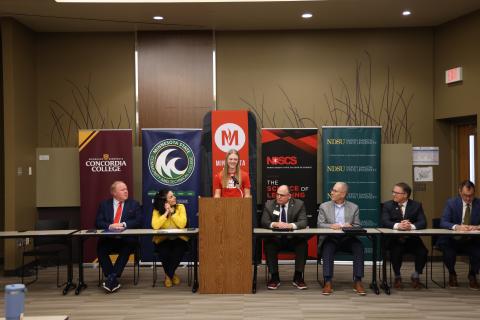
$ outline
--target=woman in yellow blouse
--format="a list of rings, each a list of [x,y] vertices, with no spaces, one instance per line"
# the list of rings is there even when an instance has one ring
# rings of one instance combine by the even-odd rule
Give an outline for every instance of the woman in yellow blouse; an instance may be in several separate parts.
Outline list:
[[[182,229],[186,227],[187,221],[187,216],[184,204],[177,204],[176,198],[171,190],[160,190],[155,196],[153,204],[153,209],[151,225],[153,229]],[[181,282],[179,276],[174,273],[179,265],[187,249],[187,244],[188,238],[184,236],[155,236],[153,239],[154,245],[165,272],[165,279],[164,281],[165,287],[171,287],[172,285],[177,285]]]

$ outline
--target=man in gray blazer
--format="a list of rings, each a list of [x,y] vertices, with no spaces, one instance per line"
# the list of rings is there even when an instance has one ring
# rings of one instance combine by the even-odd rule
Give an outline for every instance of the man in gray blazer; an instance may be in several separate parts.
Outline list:
[[[264,207],[261,222],[262,227],[272,229],[302,229],[307,227],[307,219],[305,206],[302,200],[292,198],[287,185],[283,185],[278,187],[275,200],[268,200]],[[270,280],[267,285],[268,289],[273,290],[277,289],[280,284],[280,279],[278,271],[278,252],[283,249],[294,251],[296,256],[295,261],[295,272],[292,284],[299,289],[308,289],[303,278],[303,273],[308,251],[307,237],[277,237],[264,240],[264,247],[267,259],[267,262],[270,274]]]
[[[336,251],[347,251],[353,253],[353,268],[354,278],[353,289],[360,295],[365,295],[366,293],[361,280],[364,275],[364,249],[361,241],[354,236],[341,234],[323,237],[319,237],[319,257],[322,257],[323,261],[324,286],[322,292],[323,295],[329,295],[333,292],[332,281],[334,272],[334,257]],[[349,201],[345,201],[348,191],[348,185],[343,182],[337,182],[333,187],[330,194],[331,200],[320,204],[317,226],[320,228],[327,228],[339,230],[345,227],[360,226],[359,209],[357,205]]]

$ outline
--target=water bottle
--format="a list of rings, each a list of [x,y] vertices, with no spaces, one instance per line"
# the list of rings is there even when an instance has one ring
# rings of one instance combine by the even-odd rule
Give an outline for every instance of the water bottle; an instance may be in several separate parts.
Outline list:
[[[25,293],[26,289],[24,284],[13,284],[5,286],[5,316],[6,320],[18,320],[23,318],[24,308],[24,303]]]

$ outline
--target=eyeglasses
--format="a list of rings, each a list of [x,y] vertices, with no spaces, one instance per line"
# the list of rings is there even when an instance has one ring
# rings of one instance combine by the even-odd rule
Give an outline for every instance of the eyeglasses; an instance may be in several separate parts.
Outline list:
[[[288,194],[284,194],[276,193],[276,196],[279,197],[283,197],[288,196]]]
[[[345,191],[335,190],[337,189],[332,189],[331,192],[339,193],[343,193]]]
[[[396,195],[400,194],[404,194],[407,192],[397,192],[392,190],[392,194]]]

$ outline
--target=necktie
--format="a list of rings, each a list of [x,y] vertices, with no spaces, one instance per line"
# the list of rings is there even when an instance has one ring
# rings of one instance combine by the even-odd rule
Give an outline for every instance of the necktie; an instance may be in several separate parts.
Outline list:
[[[119,204],[116,211],[114,219],[114,223],[119,223],[120,221],[121,216],[122,212],[122,202],[119,202]]]
[[[470,225],[471,223],[471,211],[470,204],[467,204],[466,207],[463,222],[464,225]]]
[[[287,223],[287,217],[285,209],[285,205],[280,206],[282,207],[281,211],[281,215],[280,219],[282,223],[283,222]]]
[[[404,208],[404,204],[400,204],[399,206],[402,216],[403,219],[405,215]]]

